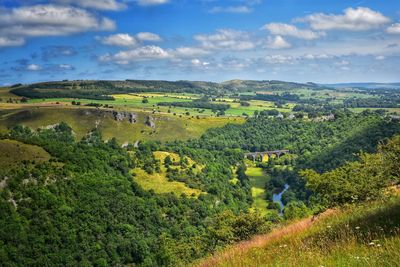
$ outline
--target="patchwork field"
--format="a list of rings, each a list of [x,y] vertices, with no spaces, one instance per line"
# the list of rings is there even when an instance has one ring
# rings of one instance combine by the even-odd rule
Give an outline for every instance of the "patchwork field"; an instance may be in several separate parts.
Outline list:
[[[167,170],[164,165],[164,161],[167,156],[170,156],[173,162],[179,162],[180,158],[178,154],[168,152],[158,151],[154,153],[155,158],[160,161],[161,165],[160,166],[161,172],[157,173],[149,174],[143,170],[138,168],[131,171],[134,175],[134,179],[143,189],[148,190],[152,190],[156,193],[160,194],[167,193],[173,193],[178,196],[184,194],[191,197],[198,197],[202,192],[201,190],[189,188],[182,182],[173,181],[169,181],[166,176]],[[196,164],[196,171],[201,171],[202,165]],[[188,158],[189,166],[191,166],[195,163],[192,159]],[[177,166],[176,168],[181,168]]]

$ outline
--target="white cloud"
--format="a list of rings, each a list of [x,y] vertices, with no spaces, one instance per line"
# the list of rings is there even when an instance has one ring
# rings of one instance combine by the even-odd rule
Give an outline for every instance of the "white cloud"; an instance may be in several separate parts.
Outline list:
[[[216,34],[207,35],[203,34],[195,35],[194,39],[200,42],[201,46],[206,49],[217,50],[230,50],[237,51],[253,49],[255,45],[250,38],[249,34],[242,31],[238,31],[230,29],[218,29]]]
[[[380,56],[376,56],[375,59],[378,60],[382,60],[386,59],[386,57],[381,55]]]
[[[386,29],[386,31],[387,33],[392,34],[400,34],[400,23],[396,23],[391,25]]]
[[[311,30],[298,29],[296,26],[288,24],[280,23],[270,23],[265,25],[261,28],[264,29],[269,30],[272,34],[276,35],[287,36],[291,36],[302,39],[308,40],[312,40],[320,38],[320,37],[326,35],[322,32],[315,32]]]
[[[191,62],[191,65],[198,67],[204,67],[209,65],[211,63],[203,61],[202,61],[198,59],[193,59],[189,62]]]
[[[226,7],[216,6],[210,9],[209,12],[212,13],[250,13],[254,10],[253,9],[248,7],[249,6],[245,6],[241,5],[243,6],[230,6]]]
[[[125,65],[134,62],[139,61],[143,61],[154,60],[165,59],[171,57],[170,53],[162,48],[157,46],[145,46],[125,51],[121,51],[113,55],[107,54],[99,57],[99,60],[105,62],[110,62],[108,61],[115,62],[116,64]]]
[[[146,41],[155,42],[162,41],[161,37],[159,35],[149,32],[141,32],[136,35],[136,38],[141,41]]]
[[[22,38],[15,38],[1,37],[0,35],[0,49],[1,47],[16,46],[20,46],[24,44],[25,42],[26,41]]]
[[[276,37],[275,35],[272,39],[270,36],[267,45],[267,47],[273,49],[283,49],[290,48],[291,46],[291,44],[286,41],[282,36],[278,35]]]
[[[178,57],[190,57],[201,56],[206,55],[210,53],[210,51],[205,50],[201,48],[193,47],[179,47],[175,49],[174,54]]]
[[[340,15],[319,13],[312,14],[303,18],[297,20],[300,21],[309,23],[312,28],[316,30],[342,30],[357,31],[361,31],[379,28],[389,22],[390,22],[390,19],[379,12],[370,9],[365,7],[359,7],[357,8],[348,8],[344,10],[344,14]]]
[[[102,10],[111,10],[115,11],[120,10],[126,8],[126,4],[118,2],[119,1],[113,0],[54,0],[54,2],[61,4],[73,4],[81,6],[85,8],[90,8]]]
[[[291,64],[296,60],[294,57],[285,55],[269,55],[264,58],[264,60],[265,62],[271,64]]]
[[[35,6],[20,7],[11,9],[0,9],[0,34],[5,38],[19,40],[16,44],[20,44],[25,37],[52,36],[58,36],[74,34],[89,31],[96,31],[111,30],[115,29],[115,22],[105,17],[99,17],[83,9],[73,7],[52,5],[37,5]]]
[[[120,34],[116,34],[108,36],[102,39],[102,43],[107,45],[118,46],[133,46],[137,45],[137,41],[136,41],[135,37],[125,33],[118,33]]]
[[[160,5],[165,4],[169,2],[169,0],[137,0],[138,5],[143,6],[147,6]]]
[[[346,60],[340,60],[342,61],[335,62],[334,65],[341,66],[346,66],[350,65],[350,62]]]
[[[110,35],[106,37],[102,38],[97,38],[104,44],[114,46],[123,46],[127,47],[132,46],[136,46],[143,42],[157,42],[162,40],[160,36],[156,34],[149,32],[140,32],[134,36],[126,33],[121,33]]]
[[[30,71],[37,71],[41,70],[41,67],[39,65],[35,64],[30,64],[28,65],[27,65],[26,69]]]
[[[61,64],[57,66],[60,68],[58,69],[65,70],[72,70],[73,68],[74,67],[68,64]]]

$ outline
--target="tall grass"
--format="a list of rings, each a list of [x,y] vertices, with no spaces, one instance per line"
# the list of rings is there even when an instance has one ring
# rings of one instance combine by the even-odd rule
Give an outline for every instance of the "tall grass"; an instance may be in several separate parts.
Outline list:
[[[218,262],[217,266],[319,266],[400,266],[400,197],[391,198],[359,205],[350,205],[337,210],[328,216],[318,219],[311,227],[307,227],[302,231],[287,235],[280,239],[267,243],[264,247],[247,249],[236,253]]]

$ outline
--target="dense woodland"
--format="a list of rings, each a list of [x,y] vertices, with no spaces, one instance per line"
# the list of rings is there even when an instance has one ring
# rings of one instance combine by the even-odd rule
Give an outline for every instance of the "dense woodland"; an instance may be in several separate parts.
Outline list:
[[[399,138],[394,138],[387,144],[387,140],[400,133],[400,124],[383,117],[380,113],[368,112],[357,114],[346,111],[334,111],[335,120],[319,122],[300,119],[287,119],[271,118],[266,112],[249,119],[242,125],[231,125],[207,131],[201,138],[187,141],[177,141],[164,144],[157,142],[141,142],[138,147],[131,145],[124,149],[113,139],[103,142],[100,131],[94,130],[81,140],[75,140],[71,128],[63,122],[52,129],[32,130],[22,126],[15,127],[3,137],[43,147],[52,157],[49,162],[38,164],[26,161],[17,169],[0,170],[1,177],[9,177],[7,185],[0,193],[0,262],[5,266],[44,266],[48,265],[77,266],[103,266],[133,264],[144,266],[179,266],[204,256],[223,246],[248,238],[254,234],[267,231],[281,219],[278,215],[266,217],[248,211],[252,201],[249,182],[245,172],[243,161],[245,151],[259,151],[279,149],[289,149],[291,154],[259,165],[273,177],[266,186],[270,194],[287,183],[291,188],[283,195],[286,206],[284,218],[291,219],[318,212],[327,207],[378,196],[382,189],[389,185],[398,183]],[[168,179],[182,182],[203,192],[198,198],[184,195],[156,194],[152,191],[144,191],[135,181],[130,170],[134,168],[143,168],[147,173],[159,172],[162,163],[168,170]],[[169,168],[171,161],[160,162],[154,158],[153,151],[175,151],[183,160],[185,155],[205,166],[200,173],[188,168],[178,171]],[[231,183],[234,168],[238,179],[237,183]],[[338,190],[346,192],[341,198],[336,198]],[[189,161],[181,160],[180,165],[187,165]],[[379,153],[356,155],[361,151],[365,153]],[[362,181],[358,183],[361,172]]]

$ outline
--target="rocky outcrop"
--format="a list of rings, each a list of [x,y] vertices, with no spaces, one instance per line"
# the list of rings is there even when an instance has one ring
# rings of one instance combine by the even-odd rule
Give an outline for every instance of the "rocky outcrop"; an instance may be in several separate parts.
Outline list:
[[[152,128],[155,128],[156,126],[154,120],[154,118],[150,116],[148,116],[145,122],[146,125]]]
[[[113,110],[112,113],[114,120],[119,121],[127,120],[131,123],[136,123],[137,121],[137,116],[136,114],[132,112],[122,111],[117,111]]]

